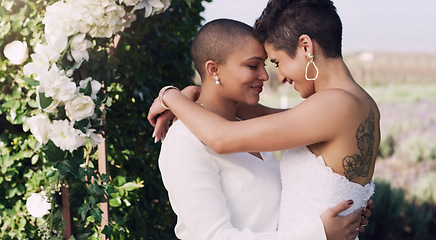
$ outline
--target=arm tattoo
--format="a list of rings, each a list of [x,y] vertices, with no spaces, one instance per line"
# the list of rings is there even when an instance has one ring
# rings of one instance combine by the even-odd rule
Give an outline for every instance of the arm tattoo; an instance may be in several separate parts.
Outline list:
[[[345,171],[344,173],[347,179],[351,180],[357,177],[364,177],[368,176],[370,169],[373,154],[374,142],[375,121],[374,116],[372,108],[368,117],[363,123],[362,122],[356,132],[357,146],[361,154],[356,154],[349,156],[347,156],[343,159],[342,164]]]

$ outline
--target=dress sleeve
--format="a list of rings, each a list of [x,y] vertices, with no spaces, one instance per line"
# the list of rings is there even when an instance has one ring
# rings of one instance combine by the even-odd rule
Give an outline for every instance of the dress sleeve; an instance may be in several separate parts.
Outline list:
[[[278,235],[276,231],[258,233],[254,233],[247,229],[239,230],[233,227],[230,220],[230,214],[226,202],[226,198],[221,189],[220,182],[219,169],[213,158],[207,151],[205,147],[198,140],[186,135],[169,135],[165,140],[162,147],[159,159],[159,166],[164,184],[168,192],[172,207],[178,218],[178,224],[181,224],[182,230],[176,232],[179,238],[184,239],[202,240],[206,239],[211,240],[252,240],[256,239],[269,240],[278,239]]]
[[[284,239],[288,240],[325,239],[324,229],[321,220],[303,227],[281,233],[275,231],[267,232],[259,232],[255,233],[248,229],[244,229],[240,230],[233,227],[230,220],[230,213],[227,207],[226,198],[221,189],[219,172],[220,170],[215,161],[201,142],[193,136],[185,134],[172,134],[167,136],[162,146],[159,161],[159,166],[164,184],[168,192],[172,207],[178,218],[178,222],[176,232],[178,238],[182,239],[205,240],[273,240]],[[321,236],[321,231],[324,238],[318,237]]]

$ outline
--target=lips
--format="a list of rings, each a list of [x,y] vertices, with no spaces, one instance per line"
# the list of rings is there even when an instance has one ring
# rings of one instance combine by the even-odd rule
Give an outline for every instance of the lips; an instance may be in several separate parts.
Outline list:
[[[263,90],[263,85],[259,85],[255,86],[250,87],[258,93],[261,93]]]

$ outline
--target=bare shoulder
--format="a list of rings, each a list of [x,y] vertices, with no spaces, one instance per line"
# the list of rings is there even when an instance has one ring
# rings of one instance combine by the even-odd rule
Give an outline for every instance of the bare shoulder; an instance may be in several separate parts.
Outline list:
[[[317,108],[320,111],[326,116],[331,115],[338,117],[347,117],[345,116],[357,117],[356,114],[362,111],[362,107],[366,104],[362,104],[362,100],[356,95],[350,92],[343,89],[335,88],[321,91],[316,93],[311,96],[306,100],[307,104]]]

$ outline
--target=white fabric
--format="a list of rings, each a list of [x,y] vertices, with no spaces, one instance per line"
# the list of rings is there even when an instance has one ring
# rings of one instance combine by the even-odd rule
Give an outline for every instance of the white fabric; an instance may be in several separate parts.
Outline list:
[[[315,216],[319,216],[326,210],[345,200],[351,199],[355,202],[350,208],[340,214],[342,216],[347,215],[363,207],[367,207],[367,202],[374,192],[374,184],[372,180],[364,186],[350,181],[345,177],[336,173],[330,168],[326,166],[322,156],[316,156],[306,146],[285,151],[280,162],[280,168],[283,191],[282,189],[281,211],[279,229],[292,227],[300,222]]]
[[[221,240],[230,239],[234,240],[257,239],[267,240],[280,239],[294,240],[315,239],[325,239],[324,228],[319,217],[306,222],[299,222],[297,226],[293,226],[282,233],[276,231],[278,222],[281,190],[278,161],[274,158],[272,153],[262,153],[263,161],[248,153],[241,153],[218,155],[199,141],[186,127],[179,119],[170,129],[162,145],[159,161],[159,166],[164,184],[168,192],[172,207],[177,216],[177,223],[175,229],[176,235],[179,239],[200,240]]]

